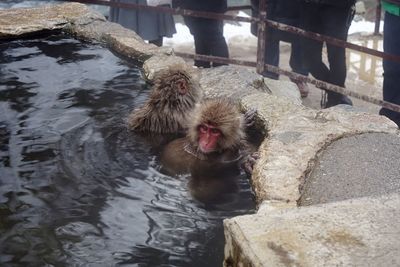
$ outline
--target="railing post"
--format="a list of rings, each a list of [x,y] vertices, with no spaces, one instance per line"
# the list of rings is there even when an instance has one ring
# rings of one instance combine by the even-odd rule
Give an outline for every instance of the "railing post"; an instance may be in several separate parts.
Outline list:
[[[374,35],[379,35],[380,22],[381,18],[381,1],[379,0],[377,0],[376,13],[375,20],[375,24]]]
[[[267,5],[267,0],[260,0],[259,3],[259,18],[257,34],[258,39],[257,52],[257,73],[261,74],[264,72],[265,66],[265,57],[266,39],[266,35],[267,25],[266,21],[267,15],[266,9]]]

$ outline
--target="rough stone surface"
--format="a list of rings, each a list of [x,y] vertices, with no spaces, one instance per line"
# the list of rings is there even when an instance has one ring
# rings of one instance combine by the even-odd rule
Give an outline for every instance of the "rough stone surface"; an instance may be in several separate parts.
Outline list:
[[[210,69],[202,69],[201,74],[201,79],[200,81],[205,94],[208,97],[228,97],[234,99],[239,99],[245,96],[253,93],[264,92],[271,93],[261,76],[252,71],[234,66],[221,66]]]
[[[158,47],[152,44],[147,43],[134,32],[121,26],[119,24],[101,20],[95,20],[91,23],[74,23],[66,25],[65,30],[80,39],[89,40],[93,41],[94,40],[104,43],[113,51],[123,57],[129,58],[140,63],[142,63],[154,55],[171,55],[174,51],[170,48],[162,47]]]
[[[267,214],[263,213],[237,217],[224,221],[226,241],[224,266],[269,266],[400,266],[400,231],[397,223],[400,219],[400,196],[396,194],[377,198],[365,198],[308,207],[283,209],[269,209]]]
[[[300,104],[302,103],[300,93],[296,84],[292,82],[283,80],[277,80],[266,78],[264,78],[264,81],[270,90],[273,95],[280,97],[288,98],[289,99],[296,104]]]
[[[87,24],[96,20],[105,21],[105,18],[99,13],[92,11],[85,5],[76,3],[66,3],[68,4],[52,5],[47,5],[35,8],[25,8],[4,10],[0,10],[0,38],[13,38],[46,30],[55,30],[62,29],[69,24]]]
[[[44,31],[61,30],[71,34],[77,38],[105,43],[110,49],[124,57],[132,59],[140,63],[155,55],[171,55],[173,52],[171,48],[160,48],[152,44],[148,44],[135,33],[115,23],[108,22],[103,15],[89,9],[86,5],[77,3],[67,3],[56,5],[47,5],[35,8],[28,8],[0,10],[0,39],[15,38]]]
[[[386,118],[381,116],[364,113],[349,112],[339,107],[332,108],[319,111],[309,109],[299,105],[295,105],[282,98],[259,94],[246,97],[241,101],[248,107],[257,107],[259,118],[263,120],[267,128],[267,137],[260,147],[260,157],[253,170],[252,181],[258,203],[264,200],[277,200],[296,203],[300,196],[299,188],[303,183],[306,176],[312,169],[318,153],[333,141],[342,137],[369,132],[379,132],[397,134],[398,130],[395,124]]]
[[[340,139],[329,145],[316,160],[315,166],[307,178],[305,182],[299,204],[302,205],[310,205],[338,201],[351,198],[358,197],[378,195],[386,195],[390,193],[400,193],[400,160],[399,156],[400,146],[400,137],[397,135],[378,133],[368,133]]]
[[[260,94],[261,92],[264,97],[263,99],[269,98],[273,101],[277,101],[277,99],[282,99],[283,102],[289,106],[301,104],[301,98],[296,86],[292,82],[286,81],[278,81],[265,78],[251,70],[230,65],[209,69],[201,69],[201,77],[200,82],[206,97],[210,98],[219,97],[227,97],[236,100],[240,100],[247,96]],[[243,109],[246,110],[253,108],[253,102],[248,105],[243,105]],[[243,100],[238,102],[244,104]],[[262,103],[267,105],[269,103]]]

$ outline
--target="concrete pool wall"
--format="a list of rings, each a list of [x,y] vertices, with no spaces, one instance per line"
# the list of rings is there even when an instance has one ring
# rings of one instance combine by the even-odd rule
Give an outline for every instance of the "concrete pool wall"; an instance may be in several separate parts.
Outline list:
[[[260,158],[256,164],[251,180],[259,208],[257,214],[237,217],[224,221],[226,241],[224,266],[361,266],[366,263],[377,266],[400,265],[400,234],[395,224],[400,218],[400,200],[398,191],[394,189],[394,194],[366,196],[362,198],[305,207],[298,207],[302,186],[326,147],[340,139],[367,133],[385,133],[394,138],[400,138],[398,129],[394,123],[382,116],[360,112],[350,108],[338,107],[322,110],[313,110],[302,105],[297,88],[290,82],[265,79],[250,69],[232,66],[224,66],[213,69],[199,70],[201,77],[201,85],[207,97],[229,97],[238,101],[244,110],[257,108],[257,128],[266,135],[259,149]],[[139,62],[142,66],[144,77],[151,80],[155,72],[176,63],[185,64],[183,59],[175,56],[172,48],[164,47],[160,48],[145,42],[135,33],[117,24],[108,22],[103,16],[78,3],[68,3],[27,9],[0,10],[0,39],[15,39],[51,31],[62,31],[76,38],[101,43],[119,55]],[[366,169],[375,167],[372,162]]]

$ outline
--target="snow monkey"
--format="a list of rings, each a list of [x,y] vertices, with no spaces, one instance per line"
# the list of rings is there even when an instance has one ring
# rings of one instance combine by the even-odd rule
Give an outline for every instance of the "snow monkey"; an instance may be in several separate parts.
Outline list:
[[[161,155],[161,160],[163,167],[168,173],[173,174],[192,173],[197,170],[214,172],[227,167],[237,166],[247,154],[247,142],[245,139],[246,118],[240,113],[236,105],[231,100],[219,98],[221,99],[210,99],[198,104],[191,114],[186,137],[180,138],[173,141],[166,145]]]
[[[140,132],[165,133],[170,133],[174,134],[184,132],[188,125],[188,118],[189,114],[194,108],[196,104],[202,100],[202,92],[199,83],[199,76],[189,67],[184,64],[177,64],[156,73],[149,98],[142,107],[132,112],[128,118],[128,128],[132,130]]]

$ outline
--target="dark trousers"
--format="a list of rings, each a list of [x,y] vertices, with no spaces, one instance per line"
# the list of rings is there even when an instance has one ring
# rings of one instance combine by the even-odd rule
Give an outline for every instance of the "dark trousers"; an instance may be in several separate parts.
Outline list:
[[[228,47],[223,34],[223,21],[209,19],[190,17],[184,17],[184,20],[194,38],[195,50],[196,54],[205,55],[209,55],[223,57],[229,57]],[[211,67],[211,62],[207,61],[199,60],[195,60],[195,66],[207,68]],[[212,65],[214,67],[226,64],[222,64],[213,62]]]
[[[384,80],[383,85],[383,99],[389,102],[400,105],[400,63],[394,61],[383,59]],[[384,27],[384,52],[394,55],[400,56],[400,17],[391,14],[386,12],[385,16]],[[396,112],[383,108],[380,110],[380,114],[385,116],[394,121],[400,128],[400,113]]]
[[[281,41],[283,41],[291,43],[291,52],[290,57],[289,64],[292,70],[297,73],[307,76],[308,75],[308,71],[303,63],[303,56],[302,45],[299,39],[296,35],[290,33],[277,30],[271,28],[267,35],[266,39],[265,60],[266,64],[275,66],[279,66],[280,54],[279,46]],[[263,76],[268,77],[274,79],[278,79],[280,75],[267,71],[263,72]]]
[[[302,28],[307,31],[318,33],[346,41],[349,26],[352,18],[351,13],[351,6],[343,7],[311,3],[302,3],[301,18]],[[311,74],[317,79],[340,86],[344,87],[346,76],[346,61],[345,48],[327,44],[327,50],[329,67],[324,64],[322,60],[322,53],[323,43],[307,38],[303,38],[304,46],[304,63]],[[339,104],[343,95],[334,92],[328,91],[328,103]]]

